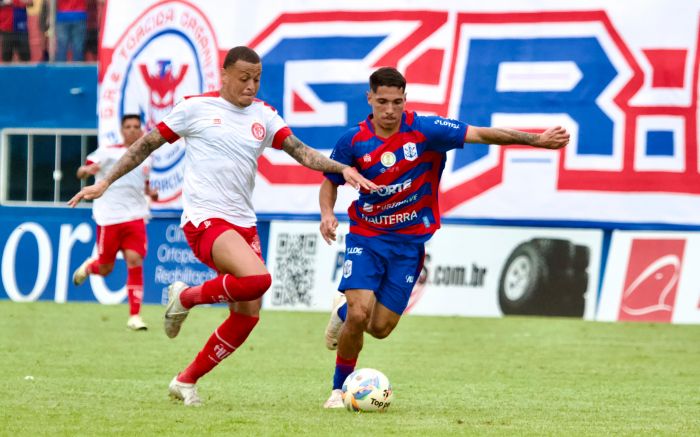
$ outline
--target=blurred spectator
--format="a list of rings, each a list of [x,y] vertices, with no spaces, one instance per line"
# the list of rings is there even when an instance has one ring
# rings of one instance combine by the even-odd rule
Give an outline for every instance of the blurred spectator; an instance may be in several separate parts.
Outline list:
[[[33,0],[33,6],[27,8],[30,56],[32,62],[49,61],[49,49],[48,32],[50,25],[50,17],[51,7],[48,0]]]
[[[99,0],[87,0],[87,29],[85,45],[85,60],[90,61],[94,61],[97,59],[98,49],[99,9]]]
[[[27,24],[27,14],[26,7],[32,5],[32,0],[0,0],[2,5],[0,8],[0,32],[2,32],[2,47],[1,49],[3,62],[9,62],[13,60],[13,56],[17,53],[17,59],[25,62],[30,60],[28,29]]]
[[[68,60],[68,50],[70,49],[73,61],[83,61],[87,26],[87,0],[56,0],[56,53],[55,60],[59,62]]]

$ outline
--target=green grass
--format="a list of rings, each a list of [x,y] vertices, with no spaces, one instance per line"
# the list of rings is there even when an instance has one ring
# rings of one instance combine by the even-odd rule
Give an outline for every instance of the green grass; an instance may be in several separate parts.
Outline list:
[[[205,405],[201,408],[186,408],[167,397],[167,382],[190,361],[225,315],[222,308],[196,308],[177,339],[169,341],[161,331],[161,307],[145,306],[144,315],[152,330],[136,333],[125,329],[127,307],[91,304],[15,303],[1,301],[0,310],[0,435],[190,435],[428,435],[432,437],[457,434],[496,435],[700,435],[700,326],[595,323],[576,320],[513,317],[502,319],[407,317],[387,340],[367,339],[358,365],[378,368],[388,375],[395,389],[395,400],[387,414],[355,414],[342,410],[325,411],[320,406],[329,394],[334,356],[322,346],[326,314],[267,312],[245,345],[198,383]]]

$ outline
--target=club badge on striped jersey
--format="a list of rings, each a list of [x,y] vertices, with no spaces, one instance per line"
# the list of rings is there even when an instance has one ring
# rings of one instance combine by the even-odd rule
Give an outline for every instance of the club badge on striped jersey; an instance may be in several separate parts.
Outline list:
[[[404,158],[409,161],[413,161],[417,159],[418,155],[416,144],[412,142],[410,142],[403,145]]]

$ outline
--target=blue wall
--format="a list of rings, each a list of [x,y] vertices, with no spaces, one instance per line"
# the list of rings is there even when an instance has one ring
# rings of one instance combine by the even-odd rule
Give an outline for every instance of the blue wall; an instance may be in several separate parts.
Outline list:
[[[29,64],[0,66],[0,129],[8,127],[59,128],[97,128],[97,65],[57,64]]]

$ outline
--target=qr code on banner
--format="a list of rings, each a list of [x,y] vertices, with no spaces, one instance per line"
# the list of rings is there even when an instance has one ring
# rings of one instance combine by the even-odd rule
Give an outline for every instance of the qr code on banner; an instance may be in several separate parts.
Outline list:
[[[272,304],[276,306],[301,304],[307,306],[311,306],[311,293],[314,283],[315,266],[318,240],[317,234],[297,234],[283,233],[278,235],[276,245],[277,250],[274,268],[275,275],[272,288]]]

